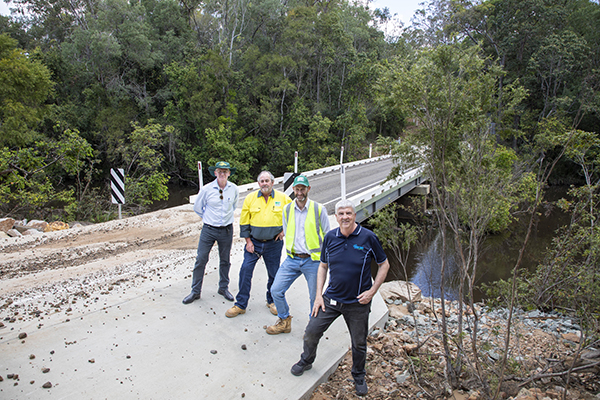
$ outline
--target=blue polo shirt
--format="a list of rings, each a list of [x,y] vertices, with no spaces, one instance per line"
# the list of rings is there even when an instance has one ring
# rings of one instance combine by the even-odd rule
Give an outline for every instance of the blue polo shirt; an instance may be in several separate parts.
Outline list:
[[[329,298],[345,304],[358,302],[358,295],[372,287],[371,266],[371,259],[375,260],[377,264],[383,263],[387,257],[376,235],[371,231],[357,224],[356,228],[348,238],[342,235],[339,228],[329,231],[324,238],[321,254],[321,262],[328,264],[330,276],[329,284],[324,294]]]

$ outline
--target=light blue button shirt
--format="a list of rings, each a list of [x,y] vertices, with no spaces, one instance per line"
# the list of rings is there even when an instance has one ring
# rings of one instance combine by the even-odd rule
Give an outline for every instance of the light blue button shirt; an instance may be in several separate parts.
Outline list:
[[[234,212],[238,202],[239,192],[237,185],[228,181],[226,186],[222,192],[222,200],[217,178],[215,180],[203,186],[194,203],[194,210],[203,220],[206,224],[217,227],[226,226],[233,223],[234,219]]]

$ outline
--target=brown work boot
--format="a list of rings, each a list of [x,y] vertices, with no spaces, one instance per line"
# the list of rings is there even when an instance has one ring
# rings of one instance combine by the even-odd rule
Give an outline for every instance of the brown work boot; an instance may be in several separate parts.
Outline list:
[[[226,311],[226,315],[228,318],[232,318],[235,317],[240,314],[244,314],[246,311],[245,309],[241,309],[241,308],[235,305]]]
[[[278,315],[276,307],[274,303],[267,303],[266,305],[270,310],[270,312],[274,315]]]
[[[292,316],[290,315],[285,319],[279,318],[276,324],[271,326],[267,327],[266,332],[271,335],[274,335],[282,333],[290,333],[291,331],[291,324]]]

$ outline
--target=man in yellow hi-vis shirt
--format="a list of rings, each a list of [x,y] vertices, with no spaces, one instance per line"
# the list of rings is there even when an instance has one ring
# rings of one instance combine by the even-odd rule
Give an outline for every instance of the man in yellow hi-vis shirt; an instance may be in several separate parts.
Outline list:
[[[246,242],[244,253],[244,258],[239,275],[239,288],[234,306],[227,310],[226,316],[231,318],[246,312],[250,293],[252,277],[256,263],[262,255],[267,269],[268,279],[266,297],[267,304],[272,314],[277,315],[277,313],[270,290],[280,264],[284,233],[282,217],[284,206],[292,201],[286,194],[273,190],[274,176],[268,171],[262,171],[258,177],[259,191],[249,194],[244,201],[240,218],[240,237],[245,238]]]

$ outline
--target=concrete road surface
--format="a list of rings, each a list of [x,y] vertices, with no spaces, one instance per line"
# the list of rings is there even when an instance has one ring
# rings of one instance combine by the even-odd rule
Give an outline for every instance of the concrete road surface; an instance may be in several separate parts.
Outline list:
[[[70,314],[58,313],[45,315],[41,325],[38,320],[20,324],[16,330],[9,324],[0,329],[0,374],[4,379],[0,384],[0,399],[278,399],[307,399],[316,386],[332,373],[349,348],[350,342],[343,319],[339,319],[323,337],[313,368],[300,377],[292,376],[289,369],[299,358],[302,348],[302,334],[308,320],[309,302],[305,279],[299,278],[288,292],[287,296],[293,318],[292,333],[270,336],[263,329],[277,321],[265,305],[266,270],[262,261],[258,262],[254,275],[251,297],[246,314],[230,319],[225,317],[225,312],[232,304],[216,294],[218,277],[218,257],[215,245],[208,264],[201,300],[185,306],[180,301],[189,293],[191,280],[180,278],[193,269],[195,251],[188,250],[177,260],[165,260],[177,267],[167,269],[173,276],[157,276],[140,286],[124,289],[103,306],[103,296],[96,297],[99,306],[92,310]],[[387,319],[387,308],[380,296],[375,296],[370,325],[383,324]],[[243,257],[240,251],[232,254],[231,292],[237,294],[238,273]],[[41,387],[47,382],[53,385],[49,388]]]

